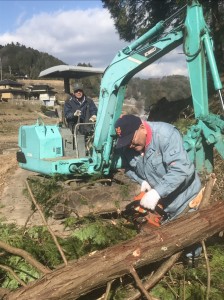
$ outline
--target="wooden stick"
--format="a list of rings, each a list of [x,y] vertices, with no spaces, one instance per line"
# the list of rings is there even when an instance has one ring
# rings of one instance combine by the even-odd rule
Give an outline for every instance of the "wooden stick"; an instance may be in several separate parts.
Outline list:
[[[167,281],[163,279],[161,282],[162,282],[167,285],[167,286],[173,294],[174,295],[176,299],[180,297],[179,296],[172,287]],[[182,300],[184,300],[183,298]]]
[[[134,278],[136,282],[137,285],[146,298],[146,299],[151,300],[153,299],[148,293],[139,277],[135,269],[133,268],[135,267],[131,267],[130,272]]]
[[[111,286],[114,281],[115,280],[112,280],[108,282],[107,285],[106,291],[104,296],[103,299],[106,300],[107,300],[111,289]]]
[[[202,243],[203,250],[205,258],[206,263],[207,275],[207,283],[206,296],[206,300],[210,299],[209,298],[209,296],[211,288],[211,275],[209,261],[207,254],[206,246],[204,240],[200,243]]]
[[[27,225],[29,221],[34,214],[37,210],[36,208],[35,210],[31,212],[29,216],[27,218],[25,223],[23,227],[24,229],[23,230],[23,234],[25,232]]]
[[[36,201],[32,192],[29,185],[28,181],[26,179],[26,184],[32,200],[40,215],[42,219],[44,224],[47,228],[52,237],[55,244],[63,260],[65,265],[69,264],[68,263],[66,258],[61,247],[58,242],[56,237],[54,233],[46,221],[46,220],[42,211],[40,207]]]
[[[25,287],[28,286],[24,283],[25,282],[21,280],[17,275],[10,267],[0,264],[0,268],[10,273],[19,283],[20,284]]]
[[[144,284],[144,288],[147,290],[151,289],[153,287],[162,279],[165,274],[175,263],[179,258],[182,252],[178,252],[167,259],[157,270],[150,278],[150,279],[145,282]],[[128,298],[127,300],[134,300],[138,299],[141,295],[141,294],[138,290],[134,295]]]

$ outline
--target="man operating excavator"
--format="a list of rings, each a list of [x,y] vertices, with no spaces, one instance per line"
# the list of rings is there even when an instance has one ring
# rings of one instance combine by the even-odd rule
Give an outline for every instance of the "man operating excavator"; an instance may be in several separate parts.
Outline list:
[[[85,95],[83,88],[83,85],[77,82],[74,86],[74,92],[68,101],[65,102],[64,109],[64,115],[68,124],[68,126],[72,132],[73,134],[74,132],[74,128],[77,123],[81,123],[96,122],[97,108],[93,100]],[[87,133],[89,127],[87,126],[83,126],[78,130],[81,130],[83,134]]]

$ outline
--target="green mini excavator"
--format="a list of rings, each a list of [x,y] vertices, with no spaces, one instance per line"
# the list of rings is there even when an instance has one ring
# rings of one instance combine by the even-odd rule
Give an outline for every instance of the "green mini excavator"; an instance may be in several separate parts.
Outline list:
[[[84,135],[79,134],[77,129],[72,135],[69,129],[59,125],[47,125],[39,121],[35,124],[30,126],[26,125],[19,128],[19,144],[20,150],[17,154],[17,159],[21,168],[48,175],[61,174],[76,176],[90,176],[95,174],[108,175],[111,171],[122,167],[122,160],[115,152],[116,138],[114,124],[121,114],[127,85],[130,79],[137,73],[182,44],[188,69],[195,117],[196,123],[188,131],[184,138],[184,145],[199,172],[213,172],[213,153],[214,147],[224,159],[224,120],[222,116],[209,113],[207,81],[207,67],[209,67],[213,80],[215,90],[218,92],[222,107],[224,107],[221,91],[222,86],[218,72],[213,50],[213,43],[209,29],[204,19],[202,6],[198,2],[193,0],[165,21],[161,21],[139,38],[117,53],[113,60],[104,73],[101,82],[97,119],[93,133],[91,145]],[[184,15],[183,20],[174,28],[170,28],[170,22],[180,15]],[[77,126],[85,126],[85,124],[77,124]]]

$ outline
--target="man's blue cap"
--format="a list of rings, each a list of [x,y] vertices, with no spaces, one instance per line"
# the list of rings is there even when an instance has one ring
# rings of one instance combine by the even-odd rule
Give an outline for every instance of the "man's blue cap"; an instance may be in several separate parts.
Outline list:
[[[142,123],[142,122],[140,118],[134,115],[123,115],[116,121],[115,126],[116,133],[118,137],[117,141],[116,148],[121,148],[131,144],[131,142],[134,136],[136,129],[137,131]]]

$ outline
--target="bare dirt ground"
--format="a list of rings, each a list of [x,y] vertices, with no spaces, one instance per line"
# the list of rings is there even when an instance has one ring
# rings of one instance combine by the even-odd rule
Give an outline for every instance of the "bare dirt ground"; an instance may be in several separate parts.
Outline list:
[[[14,223],[19,226],[25,225],[31,214],[32,216],[29,221],[28,225],[39,225],[43,223],[38,213],[32,214],[31,205],[31,201],[24,192],[26,186],[25,182],[28,176],[35,173],[21,169],[18,165],[16,158],[16,153],[18,150],[18,130],[21,125],[35,124],[38,117],[41,116],[46,123],[57,123],[56,119],[44,117],[40,110],[40,107],[31,106],[22,108],[14,106],[9,103],[0,103],[0,132],[1,136],[0,141],[0,220],[7,223]],[[59,223],[53,220],[51,225],[58,227]]]

